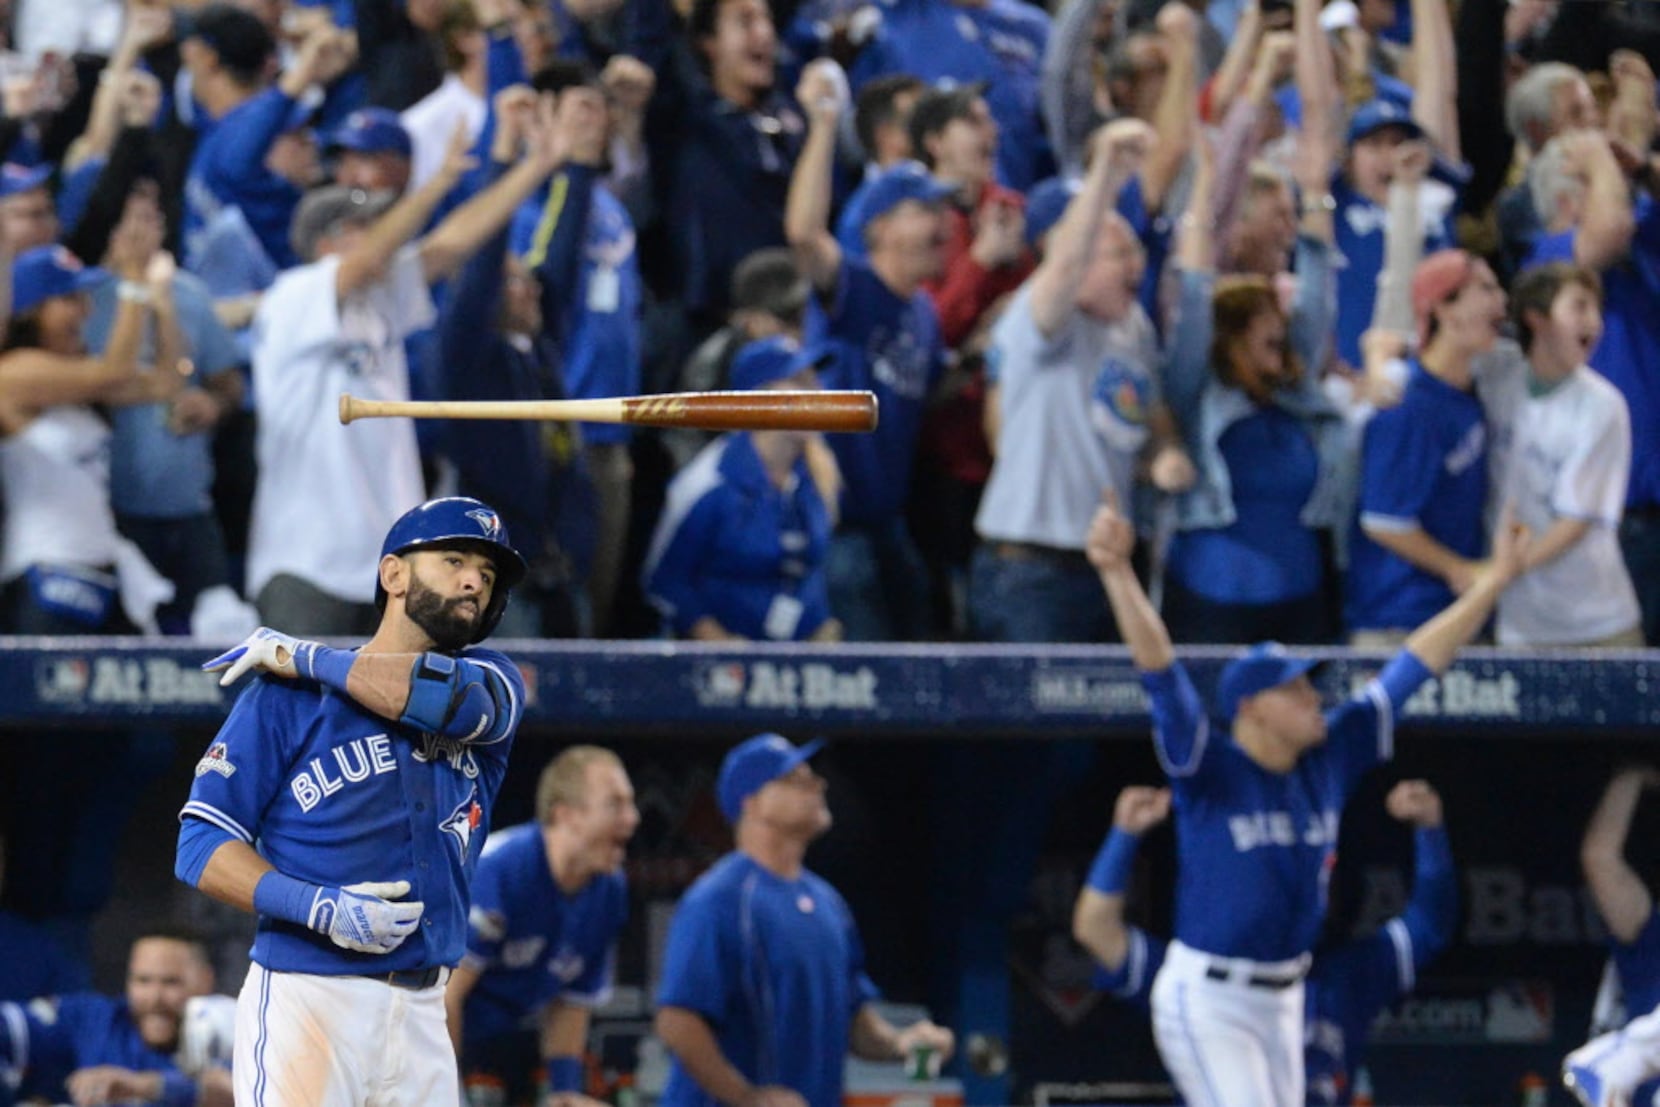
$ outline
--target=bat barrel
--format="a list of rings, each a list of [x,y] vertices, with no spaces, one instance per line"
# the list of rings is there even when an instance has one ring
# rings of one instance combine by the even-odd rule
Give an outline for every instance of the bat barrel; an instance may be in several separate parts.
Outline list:
[[[692,427],[708,430],[794,430],[857,434],[875,429],[878,419],[877,397],[869,391],[763,390],[756,391],[670,394],[624,399],[624,422],[657,427]]]

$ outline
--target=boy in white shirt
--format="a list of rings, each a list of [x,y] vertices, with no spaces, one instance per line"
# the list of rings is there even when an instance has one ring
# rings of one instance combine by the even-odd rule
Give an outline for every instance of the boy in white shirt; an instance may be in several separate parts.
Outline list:
[[[1527,570],[1499,599],[1496,638],[1501,646],[1571,646],[1642,647],[1638,601],[1617,540],[1631,461],[1631,432],[1627,404],[1617,389],[1585,363],[1602,336],[1602,284],[1594,270],[1560,261],[1532,268],[1519,276],[1510,300],[1526,360],[1508,359],[1481,375],[1480,388],[1492,434],[1493,489],[1535,536]]]

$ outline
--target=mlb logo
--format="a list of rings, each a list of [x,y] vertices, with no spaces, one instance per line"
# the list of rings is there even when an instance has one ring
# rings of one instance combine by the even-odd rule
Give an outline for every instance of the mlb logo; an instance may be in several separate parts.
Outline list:
[[[746,667],[741,661],[709,665],[702,670],[697,691],[698,702],[704,706],[732,705],[741,701],[746,683]]]
[[[84,699],[90,683],[90,665],[86,658],[51,658],[43,660],[36,669],[36,691],[42,702],[57,703],[75,702]]]
[[[199,778],[209,772],[214,772],[228,779],[236,770],[228,758],[228,750],[225,742],[215,742],[199,761],[195,769],[194,775]]]

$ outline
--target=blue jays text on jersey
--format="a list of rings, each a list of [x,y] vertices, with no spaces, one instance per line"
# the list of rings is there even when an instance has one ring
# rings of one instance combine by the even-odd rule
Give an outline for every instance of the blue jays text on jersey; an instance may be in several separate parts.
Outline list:
[[[1393,720],[1412,692],[1432,674],[1411,653],[1404,651],[1354,697],[1326,714],[1326,743],[1307,752],[1289,773],[1274,773],[1255,763],[1225,732],[1214,732],[1189,678],[1178,661],[1165,671],[1142,674],[1154,716],[1156,752],[1173,788],[1181,877],[1177,884],[1176,937],[1191,948],[1213,954],[1269,962],[1289,960],[1313,949],[1326,912],[1329,876],[1335,857],[1338,822],[1343,804],[1367,769],[1393,756]]]
[[[261,676],[241,695],[199,767],[180,821],[199,819],[250,845],[284,875],[326,886],[405,879],[411,885],[408,898],[426,904],[420,928],[389,955],[361,954],[336,947],[326,936],[287,922],[260,917],[251,957],[266,969],[327,975],[423,969],[457,964],[464,950],[469,883],[503,776],[524,699],[523,679],[511,661],[497,651],[474,645],[457,656],[490,670],[506,686],[508,715],[503,740],[485,743],[434,734],[377,716],[337,691],[308,681]]]

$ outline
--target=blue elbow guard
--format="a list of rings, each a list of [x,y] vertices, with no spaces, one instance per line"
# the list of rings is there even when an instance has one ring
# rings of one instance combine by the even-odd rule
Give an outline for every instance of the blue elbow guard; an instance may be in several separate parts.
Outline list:
[[[498,703],[487,684],[494,678],[488,671],[463,660],[428,651],[418,658],[412,671],[409,697],[400,722],[419,730],[438,733],[465,741],[486,740],[497,719]]]
[[[234,840],[230,833],[203,819],[187,816],[182,820],[175,860],[175,875],[181,881],[193,887],[198,887],[203,871],[214,852],[225,842]]]

